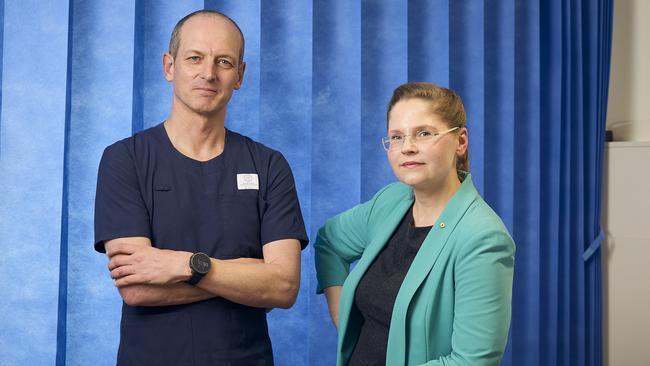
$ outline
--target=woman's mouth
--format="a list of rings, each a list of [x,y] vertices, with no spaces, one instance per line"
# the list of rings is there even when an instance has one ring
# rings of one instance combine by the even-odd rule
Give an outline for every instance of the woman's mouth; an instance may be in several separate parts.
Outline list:
[[[412,161],[408,161],[401,164],[399,165],[405,168],[415,168],[424,165],[424,163]]]

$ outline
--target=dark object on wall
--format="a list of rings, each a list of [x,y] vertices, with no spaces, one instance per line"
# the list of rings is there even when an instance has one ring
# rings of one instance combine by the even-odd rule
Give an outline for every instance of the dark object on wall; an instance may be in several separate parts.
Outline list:
[[[605,142],[610,142],[614,141],[613,135],[613,131],[611,130],[606,130],[605,137]]]

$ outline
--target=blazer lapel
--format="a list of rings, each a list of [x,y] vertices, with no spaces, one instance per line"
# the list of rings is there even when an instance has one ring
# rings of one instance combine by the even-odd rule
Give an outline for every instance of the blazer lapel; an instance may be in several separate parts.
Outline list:
[[[400,288],[396,298],[391,319],[388,344],[387,365],[400,365],[405,362],[406,342],[406,318],[409,305],[415,293],[427,277],[456,226],[478,194],[473,185],[469,174],[458,191],[447,204],[444,210],[430,231],[413,261]]]
[[[355,293],[360,280],[380,252],[387,243],[393,233],[413,203],[413,198],[409,197],[400,200],[388,216],[382,222],[381,226],[372,228],[376,233],[373,237],[371,242],[365,250],[355,267],[348,276],[343,287],[339,312],[340,316],[339,323],[344,332],[339,344],[340,350],[339,355],[348,360],[351,355],[352,348],[356,343],[357,337],[349,333],[352,331],[358,332],[360,329],[353,329],[357,322],[350,318]]]

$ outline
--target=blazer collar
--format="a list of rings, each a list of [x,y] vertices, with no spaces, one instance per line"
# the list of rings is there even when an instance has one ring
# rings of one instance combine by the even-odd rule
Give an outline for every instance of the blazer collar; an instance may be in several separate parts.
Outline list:
[[[406,194],[396,202],[392,199],[390,204],[395,205],[388,215],[380,219],[381,224],[374,228],[377,231],[353,270],[349,274],[346,280],[341,297],[339,324],[345,327],[338,332],[343,332],[339,339],[338,346],[340,351],[337,357],[337,365],[341,365],[343,360],[350,358],[360,329],[355,329],[361,326],[357,319],[351,318],[352,311],[356,289],[361,279],[384,246],[386,245],[390,237],[405,215],[413,203],[413,197],[410,190],[405,190]]]
[[[399,290],[393,310],[388,345],[394,351],[388,355],[387,364],[389,359],[394,360],[393,364],[400,364],[404,362],[406,312],[411,299],[434,265],[449,236],[473,201],[479,196],[473,184],[470,174],[468,172],[460,187],[450,200],[427,236],[416,256]],[[386,244],[397,227],[413,203],[414,197],[411,189],[404,189],[404,194],[397,202],[393,201],[394,207],[389,215],[380,219],[381,225],[375,228],[377,232],[372,241],[357,264],[355,270],[349,274],[341,301],[340,324],[345,324],[346,328],[339,343],[344,359],[349,357],[356,340],[349,339],[349,317],[358,283],[369,267]]]
[[[387,354],[387,364],[401,364],[405,361],[406,341],[406,318],[409,305],[416,292],[425,280],[434,266],[442,250],[458,224],[471,205],[479,196],[469,174],[467,174],[460,188],[452,197],[430,231],[413,261],[409,269],[397,295],[392,314],[388,343],[388,348],[393,351]]]

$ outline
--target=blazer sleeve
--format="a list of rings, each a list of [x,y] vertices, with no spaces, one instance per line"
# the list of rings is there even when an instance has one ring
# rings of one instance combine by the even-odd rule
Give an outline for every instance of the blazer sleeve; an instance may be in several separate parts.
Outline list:
[[[506,345],[511,317],[511,306],[515,245],[512,238],[504,231],[492,231],[474,234],[463,246],[459,252],[454,272],[456,290],[452,340],[452,353],[437,360],[430,361],[425,364],[429,366],[442,365],[499,365]]]
[[[318,294],[322,293],[324,288],[343,284],[349,272],[349,267],[351,263],[360,258],[369,241],[369,220],[372,209],[377,197],[376,195],[372,200],[356,206],[342,213],[327,220],[324,226],[320,228],[314,245],[316,274],[318,282],[317,289]]]

